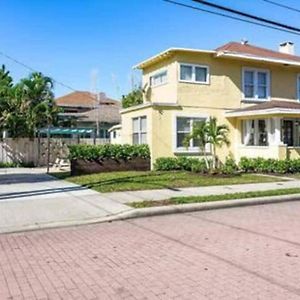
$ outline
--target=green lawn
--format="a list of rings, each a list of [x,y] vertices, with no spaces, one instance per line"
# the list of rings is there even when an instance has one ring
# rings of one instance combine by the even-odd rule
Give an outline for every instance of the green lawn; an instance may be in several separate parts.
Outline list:
[[[198,175],[190,172],[162,172],[152,171],[144,172],[130,171],[128,172],[115,172],[86,175],[71,177],[69,173],[59,173],[51,174],[57,177],[95,190],[101,192],[128,191],[139,190],[160,189],[165,188],[174,189],[182,187],[194,187],[201,186],[222,185],[233,184],[252,183],[273,182],[281,180],[274,177],[263,176],[252,174],[245,174],[228,177]]]
[[[167,200],[157,201],[145,201],[129,203],[129,205],[135,208],[145,208],[150,207],[161,206],[181,204],[185,204],[198,203],[218,201],[225,200],[231,200],[251,198],[270,196],[277,196],[295,194],[300,194],[300,188],[291,188],[289,189],[270,190],[266,191],[258,191],[241,193],[237,193],[218,195],[201,196],[179,197],[175,197]]]

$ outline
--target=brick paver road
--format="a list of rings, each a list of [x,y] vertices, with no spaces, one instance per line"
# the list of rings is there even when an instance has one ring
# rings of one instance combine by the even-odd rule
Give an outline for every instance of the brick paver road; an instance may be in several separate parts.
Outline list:
[[[31,232],[20,234],[0,235],[0,299],[162,299],[300,299],[300,201],[291,203],[210,211],[187,214],[163,216],[79,227]]]

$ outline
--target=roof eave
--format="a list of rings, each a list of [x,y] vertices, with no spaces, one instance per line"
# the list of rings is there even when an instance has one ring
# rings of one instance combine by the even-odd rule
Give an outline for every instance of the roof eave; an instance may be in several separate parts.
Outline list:
[[[214,54],[217,52],[214,50],[204,50],[200,49],[184,48],[177,48],[171,47],[173,48],[168,48],[168,49],[161,52],[137,64],[138,65],[133,66],[133,69],[143,69],[163,59],[168,57],[172,54],[176,52],[182,52],[201,53]]]
[[[282,59],[278,59],[263,57],[256,56],[248,54],[230,53],[229,53],[225,51],[218,51],[215,56],[217,57],[221,57],[237,59],[242,59],[256,61],[271,63],[279,64],[283,65],[300,67],[300,62],[293,61],[289,60]]]
[[[266,109],[256,110],[249,111],[251,110],[246,111],[234,112],[226,112],[225,115],[227,117],[248,117],[260,115],[272,115],[289,114],[287,115],[295,114],[299,114],[300,116],[300,109],[279,108],[278,108],[274,108],[270,109]]]

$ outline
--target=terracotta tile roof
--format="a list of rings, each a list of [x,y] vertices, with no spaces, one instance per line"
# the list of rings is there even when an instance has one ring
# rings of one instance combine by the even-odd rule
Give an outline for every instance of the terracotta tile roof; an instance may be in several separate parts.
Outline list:
[[[255,111],[272,109],[277,108],[289,109],[293,109],[300,110],[300,103],[295,101],[281,101],[271,100],[273,101],[269,101],[262,103],[254,105],[248,107],[230,111],[230,113],[240,112]]]
[[[56,100],[56,104],[59,106],[80,107],[94,107],[96,103],[96,95],[86,91],[76,91],[58,98]],[[119,101],[108,98],[104,93],[99,93],[101,94],[100,101],[101,104],[105,104],[109,105],[111,104],[120,105]]]
[[[230,42],[216,49],[217,52],[221,52],[223,51],[227,53],[242,54],[260,57],[272,59],[279,59],[292,61],[296,62],[300,62],[300,57],[298,56],[287,54],[272,50],[255,46],[249,44],[245,44],[236,42]]]

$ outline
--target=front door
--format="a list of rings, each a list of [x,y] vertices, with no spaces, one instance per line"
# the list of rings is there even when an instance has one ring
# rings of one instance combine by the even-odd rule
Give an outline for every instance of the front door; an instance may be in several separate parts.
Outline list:
[[[283,123],[283,142],[288,146],[292,146],[294,145],[293,130],[293,121],[289,120],[284,120]]]

